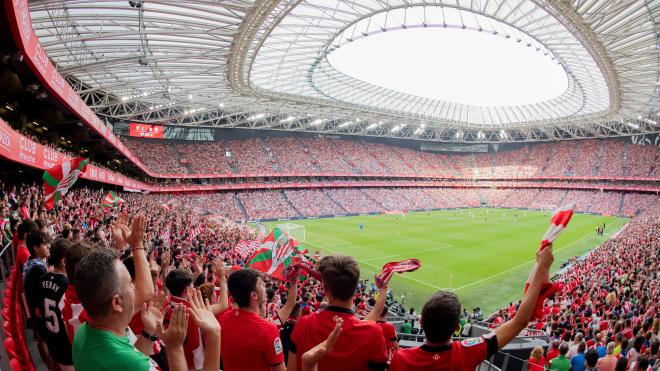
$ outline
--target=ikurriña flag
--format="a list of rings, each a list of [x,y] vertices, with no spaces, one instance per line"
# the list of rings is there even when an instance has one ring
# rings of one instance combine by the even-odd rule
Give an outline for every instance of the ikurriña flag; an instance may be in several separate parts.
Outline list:
[[[46,170],[43,175],[45,200],[45,205],[48,210],[53,209],[59,200],[61,196],[65,195],[78,179],[78,178],[84,174],[88,161],[87,159],[79,158],[74,158],[70,160],[66,160],[60,164]]]
[[[274,228],[271,232],[262,242],[260,246],[249,258],[247,265],[249,267],[271,275],[274,278],[284,281],[288,280],[287,279],[284,269],[299,262],[301,252],[298,247],[298,242],[288,236],[285,232],[278,228]]]
[[[114,191],[109,191],[104,198],[102,202],[102,206],[110,207],[115,206],[122,205],[125,201],[125,200],[117,195]]]

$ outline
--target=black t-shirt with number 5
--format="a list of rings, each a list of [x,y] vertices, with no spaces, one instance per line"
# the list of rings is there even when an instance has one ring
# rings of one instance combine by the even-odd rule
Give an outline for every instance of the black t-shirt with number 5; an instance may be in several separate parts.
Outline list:
[[[64,297],[68,284],[68,279],[64,274],[50,272],[41,276],[39,281],[40,295],[39,309],[41,313],[41,318],[37,317],[37,320],[40,332],[48,347],[50,356],[56,361],[62,365],[73,365],[72,356],[71,344],[66,331],[66,327],[62,318],[61,309],[64,305]]]

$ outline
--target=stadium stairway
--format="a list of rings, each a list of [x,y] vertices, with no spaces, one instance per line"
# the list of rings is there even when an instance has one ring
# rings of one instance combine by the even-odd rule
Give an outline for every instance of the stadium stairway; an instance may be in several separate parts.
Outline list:
[[[337,144],[334,140],[331,140],[331,143],[337,153],[340,153],[343,161],[351,167],[353,172],[357,174],[361,174],[361,170],[356,166],[358,165],[351,165],[351,164],[347,158],[346,159],[345,153],[343,153]]]
[[[312,155],[308,148],[304,145],[302,141],[299,141],[298,144],[306,155],[312,161],[310,161],[313,165],[315,171],[322,172],[322,170],[319,164],[317,159]]]
[[[233,193],[233,195],[234,199],[240,210],[242,214],[244,219],[248,221],[249,217],[246,210],[237,193]]]
[[[184,159],[183,155],[179,152],[176,146],[170,144],[171,152],[172,150],[175,154],[177,163],[181,164],[181,160]],[[190,174],[194,174],[194,170],[190,161],[185,162],[187,163],[183,163],[183,165],[186,169],[189,175]]]
[[[625,202],[626,194],[624,193],[621,198],[620,205],[618,211],[618,215],[623,215],[624,213],[625,206]]]
[[[288,204],[298,215],[299,216],[304,217],[304,214],[299,211],[289,199],[286,194],[283,190],[279,190],[280,193],[283,198]]]
[[[327,190],[324,189],[323,191],[327,198],[331,200],[337,207],[345,213],[348,214],[348,211],[339,203],[333,198],[331,196],[327,191]]]
[[[626,176],[628,175],[628,166],[629,148],[629,144],[626,140],[626,142],[624,142],[624,146],[622,156],[622,164],[621,175],[625,177]]]
[[[277,159],[274,156],[267,144],[263,138],[258,138],[258,141],[266,154],[268,158],[269,162],[274,170],[275,171],[280,173],[284,171],[283,170],[281,166],[277,163]]]
[[[384,204],[382,204],[373,198],[369,196],[370,195],[363,190],[364,189],[359,189],[360,192],[363,193],[366,198],[372,201],[381,208],[377,211],[380,211],[389,210],[382,205]],[[374,211],[376,211],[375,209]]]

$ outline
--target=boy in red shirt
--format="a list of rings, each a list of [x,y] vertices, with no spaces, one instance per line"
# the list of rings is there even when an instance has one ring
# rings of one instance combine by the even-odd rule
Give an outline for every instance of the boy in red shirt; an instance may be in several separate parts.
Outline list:
[[[458,298],[454,293],[446,291],[440,291],[433,295],[425,304],[422,313],[421,324],[426,336],[426,342],[422,346],[415,348],[400,350],[395,354],[390,365],[390,371],[441,370],[474,370],[479,364],[502,348],[517,336],[527,325],[533,312],[542,284],[548,280],[549,269],[553,261],[551,246],[537,253],[536,263],[531,276],[528,290],[514,318],[501,326],[493,333],[485,335],[479,338],[468,339],[461,341],[452,341],[451,336],[460,326],[459,321],[461,308]]]
[[[288,364],[288,370],[302,370],[301,355],[323,342],[336,327],[335,317],[341,318],[343,323],[341,328],[342,334],[338,339],[332,350],[319,361],[317,370],[342,370],[346,371],[359,370],[383,370],[387,368],[387,359],[383,334],[379,325],[372,321],[362,321],[357,318],[353,310],[353,299],[360,275],[360,271],[357,263],[352,257],[335,255],[322,258],[317,265],[317,271],[321,274],[323,287],[328,301],[328,306],[320,312],[302,317],[296,325],[291,336],[292,341]]]
[[[267,302],[265,285],[260,273],[253,269],[241,269],[228,276],[228,290],[238,308],[227,311],[220,316],[221,332],[221,357],[224,371],[233,371],[248,370],[255,371],[285,371],[283,348],[277,327],[271,322],[259,316],[259,308]]]

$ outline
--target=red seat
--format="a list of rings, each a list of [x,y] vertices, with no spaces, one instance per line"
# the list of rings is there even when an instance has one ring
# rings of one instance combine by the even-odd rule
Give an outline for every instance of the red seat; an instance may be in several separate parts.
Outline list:
[[[5,336],[5,337],[9,337],[12,336],[12,328],[13,330],[12,324],[8,321],[3,321],[3,328]]]
[[[12,337],[6,337],[4,341],[4,346],[7,353],[10,358],[19,358],[14,340]]]
[[[11,371],[22,371],[23,369],[21,364],[20,361],[14,358],[12,358],[9,363]]]
[[[3,321],[8,322],[10,321],[11,316],[10,307],[8,306],[6,306],[0,311]]]

